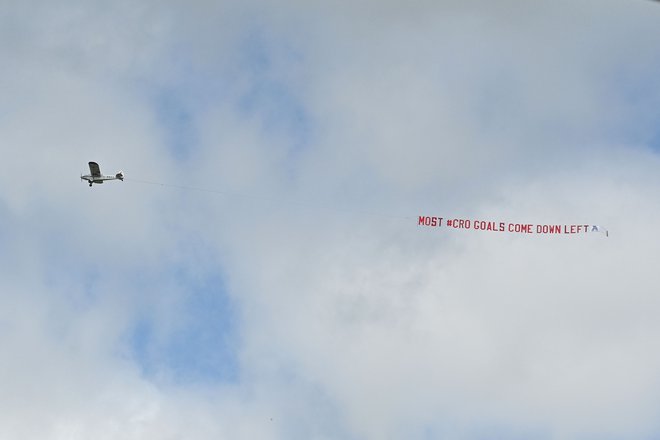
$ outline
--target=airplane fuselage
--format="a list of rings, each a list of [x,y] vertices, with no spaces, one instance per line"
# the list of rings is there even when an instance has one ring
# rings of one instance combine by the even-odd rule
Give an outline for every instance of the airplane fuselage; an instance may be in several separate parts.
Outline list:
[[[84,175],[80,177],[90,183],[102,184],[104,181],[109,180],[124,180],[114,176],[98,176]]]
[[[94,174],[81,175],[81,180],[84,180],[88,182],[90,187],[95,183],[100,184],[107,180],[119,180],[124,181],[124,176],[122,171],[121,171],[114,175],[110,175]]]

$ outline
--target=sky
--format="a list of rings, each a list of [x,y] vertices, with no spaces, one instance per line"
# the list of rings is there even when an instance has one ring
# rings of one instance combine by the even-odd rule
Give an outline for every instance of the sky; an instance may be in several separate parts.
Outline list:
[[[468,0],[250,1],[0,1],[0,391],[0,438],[25,439],[660,439],[660,275],[656,262],[660,247],[660,4],[642,0],[561,0],[537,2]],[[546,235],[419,227],[418,215],[540,224],[600,224],[610,234]],[[123,169],[127,180],[89,187],[78,179],[92,160],[108,175]]]

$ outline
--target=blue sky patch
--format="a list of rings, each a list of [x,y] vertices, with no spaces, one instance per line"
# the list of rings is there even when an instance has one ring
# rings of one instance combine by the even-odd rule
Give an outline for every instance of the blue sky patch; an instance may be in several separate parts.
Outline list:
[[[180,92],[174,89],[163,89],[157,95],[155,99],[155,109],[158,121],[160,122],[161,127],[165,130],[167,145],[171,153],[175,158],[180,160],[186,158],[191,150],[198,142],[196,130],[194,124],[194,118],[193,111],[182,97]]]
[[[141,366],[145,375],[170,377],[176,382],[232,382],[238,379],[236,312],[234,304],[227,295],[220,277],[210,277],[200,283],[188,279],[183,297],[175,309],[168,312],[176,314],[176,325],[166,328],[155,314],[144,313],[137,321],[131,333],[130,344],[135,358]]]

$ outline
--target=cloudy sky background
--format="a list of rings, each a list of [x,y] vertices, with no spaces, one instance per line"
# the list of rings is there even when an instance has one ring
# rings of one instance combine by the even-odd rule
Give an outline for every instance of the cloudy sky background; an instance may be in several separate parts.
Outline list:
[[[0,0],[0,152],[0,437],[18,439],[517,439],[648,439],[660,437],[660,272],[657,267],[660,244],[660,5],[646,0],[442,1],[228,2],[184,1],[50,2]],[[611,236],[530,236],[416,227],[417,214],[539,223],[590,223],[607,225]],[[91,159],[107,174],[123,168],[128,180],[90,187],[77,179]],[[148,184],[139,180],[212,190],[201,191]]]

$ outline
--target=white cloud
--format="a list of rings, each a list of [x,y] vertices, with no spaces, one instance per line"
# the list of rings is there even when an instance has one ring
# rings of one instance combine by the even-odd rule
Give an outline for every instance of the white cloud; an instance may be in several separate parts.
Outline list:
[[[657,433],[658,369],[657,276],[658,156],[645,144],[656,128],[648,114],[658,103],[657,6],[650,2],[565,2],[534,5],[518,2],[370,2],[311,5],[304,3],[237,5],[165,3],[12,6],[2,18],[0,52],[10,66],[1,73],[0,142],[4,171],[0,175],[0,323],[4,362],[0,363],[0,438],[479,438],[491,432],[544,438],[645,437]],[[136,323],[148,314],[156,345],[171,338],[195,316],[182,316],[201,281],[214,277],[225,283],[216,290],[231,302],[237,370],[232,381],[180,380],[168,364],[146,373],[130,343]],[[417,229],[414,216],[428,213],[508,221],[604,224],[611,236],[526,236],[472,231]],[[187,111],[194,142],[182,157],[168,145],[173,128],[160,125],[156,95],[164,89]],[[122,167],[129,178],[214,189],[219,193],[115,181],[91,189],[76,180],[88,160],[98,160],[106,173]],[[228,349],[221,341],[209,341],[207,353]]]

